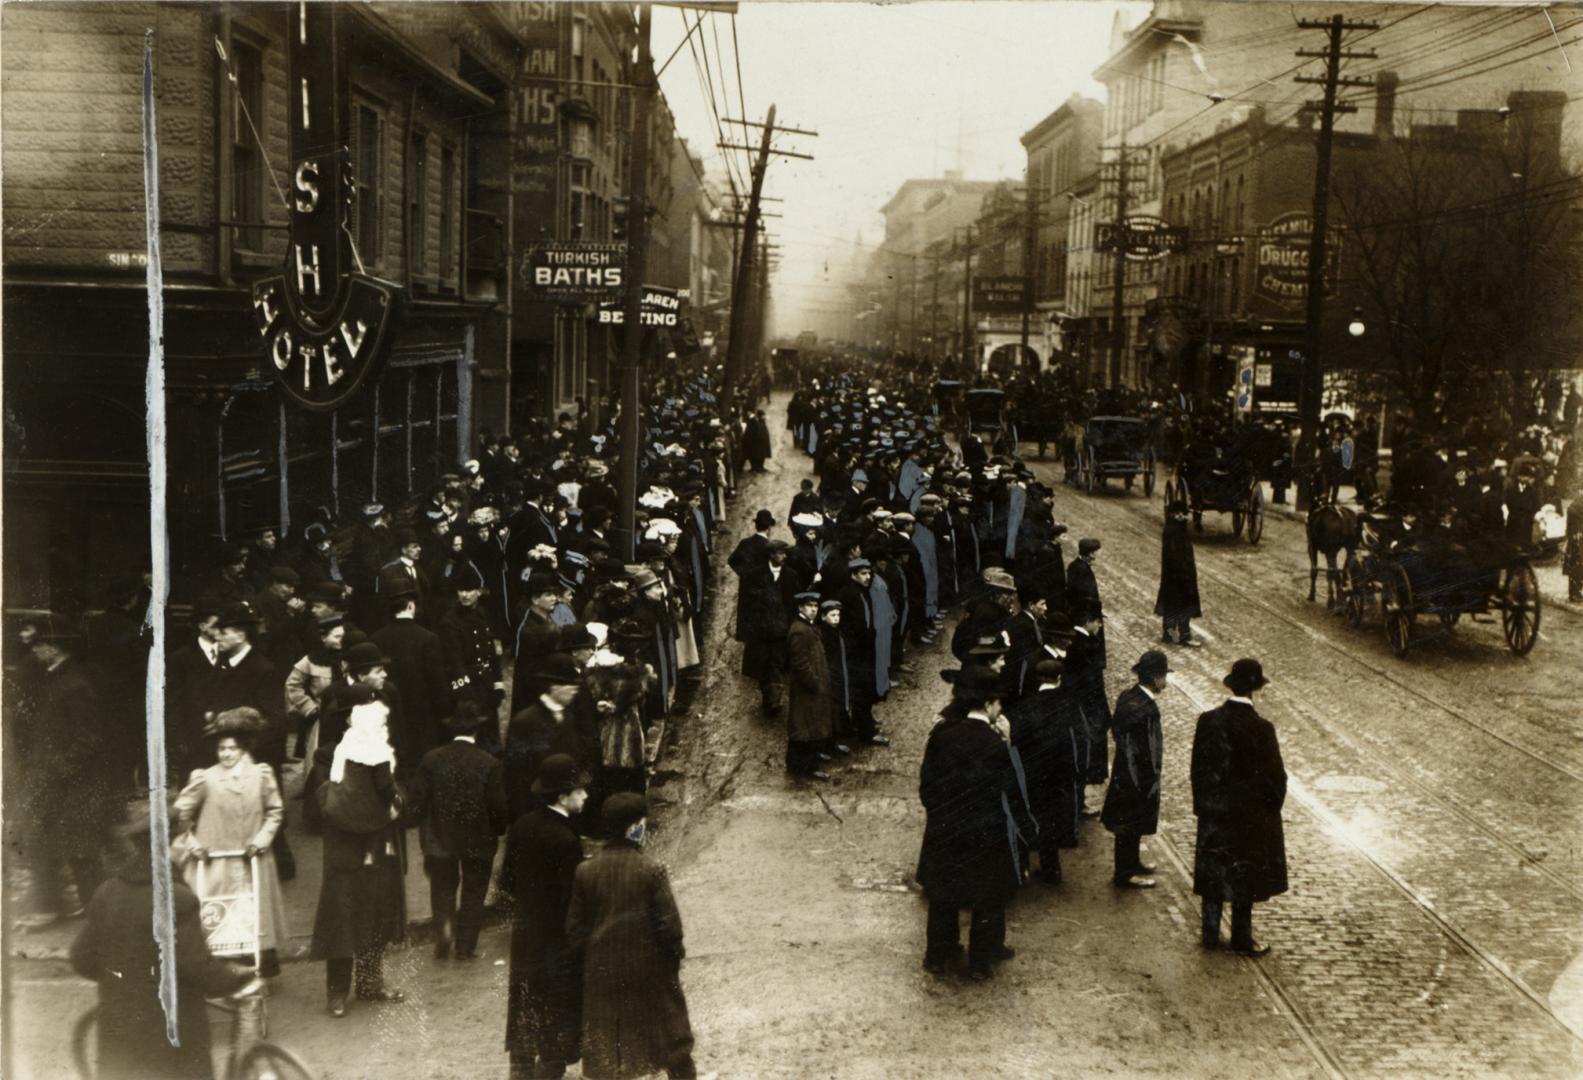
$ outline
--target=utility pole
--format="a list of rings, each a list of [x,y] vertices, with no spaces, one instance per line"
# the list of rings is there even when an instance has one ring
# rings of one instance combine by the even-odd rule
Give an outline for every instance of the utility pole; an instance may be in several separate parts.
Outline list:
[[[909,277],[911,310],[908,328],[908,352],[916,356],[917,351],[917,323],[918,319],[917,270],[918,253],[914,252],[910,254],[910,273]]]
[[[772,103],[768,110],[757,158],[752,168],[750,194],[733,291],[727,354],[722,395],[723,403],[729,409],[741,360],[749,296],[754,279],[753,270],[762,186],[774,130],[775,107]]]
[[[619,434],[618,517],[614,538],[616,551],[629,563],[635,556],[636,509],[640,428],[642,323],[641,312],[648,234],[646,179],[649,165],[649,129],[655,83],[650,42],[652,17],[650,4],[639,4],[638,61],[632,78],[635,85],[625,279],[626,293],[623,307],[620,429]]]
[[[962,358],[964,379],[977,375],[977,366],[973,354],[973,333],[970,319],[971,313],[973,236],[973,225],[967,225],[966,230],[962,326]]]
[[[1323,390],[1323,373],[1321,353],[1331,156],[1335,115],[1356,112],[1356,105],[1336,103],[1337,87],[1373,87],[1373,79],[1341,78],[1340,65],[1343,59],[1376,59],[1373,50],[1359,52],[1342,50],[1342,34],[1349,30],[1377,30],[1377,23],[1349,21],[1339,14],[1325,20],[1299,20],[1300,29],[1326,30],[1329,38],[1324,51],[1297,50],[1298,57],[1326,60],[1324,77],[1298,76],[1296,82],[1323,85],[1323,99],[1307,106],[1320,112],[1311,232],[1308,256],[1306,295],[1306,345],[1299,396],[1300,440],[1298,450],[1298,510],[1306,510],[1311,504],[1311,476],[1316,454]]]
[[[1126,254],[1126,223],[1129,197],[1128,148],[1124,141],[1120,146],[1116,167],[1117,194],[1113,254],[1113,292],[1111,322],[1110,370],[1108,384],[1112,388],[1119,388],[1122,380],[1122,357],[1125,336],[1124,325],[1124,285]]]
[[[1034,260],[1037,249],[1038,204],[1036,200],[1035,189],[1030,177],[1025,177],[1026,229],[1024,241],[1023,274],[1027,282],[1028,295],[1021,316],[1019,363],[1022,363],[1028,352],[1030,329],[1030,310],[1035,302],[1037,270]]]
[[[940,262],[937,250],[933,258],[932,297],[930,309],[930,354],[931,360],[938,359],[938,326],[940,271]]]

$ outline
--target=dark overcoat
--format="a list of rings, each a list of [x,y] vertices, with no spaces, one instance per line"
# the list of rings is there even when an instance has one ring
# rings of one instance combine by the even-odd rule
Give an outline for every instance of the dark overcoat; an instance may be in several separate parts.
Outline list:
[[[454,707],[439,636],[414,620],[397,618],[374,633],[372,639],[390,660],[387,669],[388,677],[397,685],[404,708],[402,742],[394,745],[401,769],[414,768],[428,751],[445,743],[448,736],[443,723]]]
[[[279,775],[285,754],[286,741],[284,673],[277,670],[257,646],[252,646],[240,662],[232,664],[222,655],[217,665],[204,674],[195,692],[196,729],[199,734],[204,726],[204,715],[241,707],[251,707],[257,710],[267,723],[267,731],[256,740],[253,756],[260,762],[270,764]],[[198,759],[191,763],[193,768],[206,767],[212,763],[200,733],[193,743]]]
[[[626,840],[615,840],[577,868],[567,924],[568,940],[583,959],[583,1075],[598,1080],[625,1080],[661,1070],[692,1050],[693,1036],[679,976],[680,963],[685,954],[681,920],[664,867]]]
[[[1084,622],[1090,614],[1102,614],[1102,607],[1096,578],[1091,563],[1080,555],[1072,560],[1066,571],[1066,607],[1073,623]]]
[[[1274,727],[1246,703],[1229,701],[1198,717],[1192,753],[1191,782],[1197,831],[1193,892],[1207,899],[1223,901],[1262,901],[1287,890],[1288,883],[1281,810],[1285,797],[1287,780]]]
[[[210,1052],[210,1032],[205,997],[231,993],[251,978],[251,972],[211,957],[200,918],[200,905],[195,895],[177,874],[173,889],[177,991],[177,1017],[181,1046],[172,1046],[166,1036],[166,1020],[159,996],[159,950],[151,935],[153,895],[146,849],[131,857],[119,876],[102,883],[88,904],[85,921],[71,947],[70,960],[76,973],[98,983],[97,1052],[99,1080],[163,1080],[168,1076],[206,1080],[214,1075]]]
[[[848,681],[847,692],[849,701],[854,709],[871,704],[875,697],[875,634],[873,623],[872,602],[868,590],[848,580],[836,595],[842,601],[841,635],[846,645],[846,657]]]
[[[767,561],[763,561],[748,569],[741,578],[737,603],[736,640],[746,643],[785,640],[791,613],[786,609],[781,581],[787,578],[788,570],[782,567],[779,580],[773,575]]]
[[[566,927],[575,874],[584,857],[579,835],[568,817],[542,803],[516,820],[509,833],[500,889],[510,898],[511,932],[506,1049],[522,1056],[574,1062],[580,1057],[582,997],[580,968],[567,940]]]
[[[1068,691],[1060,687],[1050,690],[1033,690],[1007,710],[1011,731],[1011,741],[1022,761],[1031,811],[1044,841],[1052,840],[1061,847],[1076,847],[1078,840],[1078,824],[1083,798],[1083,784],[1079,768],[1079,722]]]
[[[1201,615],[1194,550],[1187,521],[1167,518],[1162,535],[1160,580],[1154,614],[1168,618],[1195,618]]]
[[[920,771],[920,797],[926,811],[926,827],[916,876],[931,902],[959,908],[1001,907],[1009,901],[1021,881],[1018,833],[1031,845],[1038,832],[1023,801],[1008,747],[988,722],[964,716],[941,719],[930,734]]]
[[[788,739],[792,742],[814,742],[831,737],[832,732],[832,690],[827,658],[818,628],[801,618],[795,618],[788,631],[789,701],[787,715]]]
[[[338,828],[327,819],[323,823],[323,877],[313,926],[310,955],[313,960],[346,959],[373,948],[405,940],[406,919],[403,879],[406,869],[404,832],[394,823],[372,833],[351,833]],[[348,783],[369,783],[388,807],[400,807],[400,797],[388,763],[374,766],[349,761],[346,765]],[[361,782],[352,776],[354,769],[373,774]]]
[[[525,613],[516,631],[512,689],[512,710],[519,711],[537,698],[544,688],[534,676],[549,655],[557,650],[560,632],[555,623],[531,608]]]
[[[472,742],[454,740],[427,753],[419,765],[412,785],[410,814],[419,824],[421,850],[426,857],[493,861],[500,835],[506,830],[508,811],[501,761]]]
[[[1118,697],[1112,720],[1116,751],[1109,784],[1101,813],[1101,822],[1111,833],[1129,835],[1152,835],[1158,830],[1163,754],[1163,739],[1160,714],[1157,704],[1141,686],[1134,685]]]
[[[1104,684],[1104,663],[1102,638],[1077,631],[1069,642],[1062,682],[1071,695],[1072,703],[1079,716],[1088,745],[1086,779],[1088,783],[1099,783],[1105,780],[1107,749],[1105,735],[1111,724],[1110,710]]]
[[[515,820],[536,807],[539,800],[531,793],[531,787],[545,758],[553,754],[569,754],[585,768],[598,763],[584,760],[585,746],[575,719],[575,710],[569,705],[558,718],[540,701],[535,702],[513,715],[508,726],[504,759],[504,779],[510,817]]]

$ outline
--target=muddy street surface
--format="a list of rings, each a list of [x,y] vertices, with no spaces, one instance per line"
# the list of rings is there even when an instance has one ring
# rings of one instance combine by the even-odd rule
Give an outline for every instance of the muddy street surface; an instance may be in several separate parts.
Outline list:
[[[1229,520],[1212,514],[1196,538],[1205,648],[1170,648],[1173,686],[1161,699],[1167,744],[1161,832],[1144,842],[1144,860],[1160,867],[1154,891],[1118,890],[1110,882],[1111,839],[1094,818],[1084,820],[1080,848],[1063,855],[1064,885],[1028,884],[1008,909],[1008,942],[1017,953],[985,984],[931,976],[922,969],[925,904],[912,879],[924,823],[916,782],[925,739],[947,692],[949,628],[933,648],[908,647],[909,674],[876,711],[893,743],[835,762],[829,784],[794,783],[784,773],[785,728],[764,718],[730,633],[737,583],[722,561],[760,506],[781,519],[810,464],[784,433],[785,394],[769,408],[775,451],[768,470],[741,485],[720,562],[706,681],[692,712],[674,725],[652,795],[658,809],[651,849],[669,865],[688,940],[683,971],[702,1072],[734,1077],[1175,1076],[1356,1077],[1572,1077],[1583,1073],[1583,615],[1552,605],[1532,655],[1512,657],[1496,623],[1423,624],[1407,659],[1393,657],[1376,619],[1357,629],[1306,598],[1308,568],[1302,522],[1272,511],[1260,545],[1231,536]],[[1188,758],[1196,715],[1224,700],[1220,678],[1237,656],[1260,657],[1271,682],[1258,704],[1277,727],[1291,783],[1285,813],[1292,891],[1256,909],[1257,932],[1275,951],[1259,961],[1199,949]],[[390,957],[390,980],[410,993],[401,1006],[357,1007],[340,1023],[323,1015],[323,966],[292,962],[270,1004],[272,1035],[326,1077],[504,1077],[505,928],[486,930],[482,961],[435,961],[421,939]],[[1068,555],[1081,535],[1103,539],[1096,571],[1107,615],[1111,700],[1128,684],[1130,663],[1160,637],[1153,610],[1162,501],[1118,488],[1088,497],[1061,483],[1059,464],[1035,461],[1035,471],[1056,490],[1056,519],[1069,525]],[[45,949],[17,972],[19,1055],[38,1076],[71,1076],[68,1024],[92,1004],[92,990]],[[427,913],[419,883],[411,914]]]

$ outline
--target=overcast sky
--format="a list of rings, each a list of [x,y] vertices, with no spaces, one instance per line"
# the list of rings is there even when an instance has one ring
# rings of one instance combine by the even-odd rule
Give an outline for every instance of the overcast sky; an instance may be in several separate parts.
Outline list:
[[[795,333],[798,305],[840,295],[824,269],[830,243],[858,236],[871,246],[883,240],[879,209],[904,180],[959,168],[967,179],[1021,178],[1025,161],[1019,137],[1074,92],[1103,97],[1091,73],[1107,57],[1112,21],[1119,11],[1134,24],[1146,14],[1149,4],[1070,0],[960,0],[889,4],[747,0],[735,18],[747,119],[761,121],[770,102],[777,106],[777,122],[819,132],[818,139],[786,135],[775,145],[816,155],[814,162],[772,157],[765,191],[785,201],[765,208],[786,216],[766,222],[782,250],[782,266],[774,282],[779,330]],[[690,47],[684,44],[660,79],[680,132],[714,169],[723,167],[707,91]],[[729,16],[705,15],[701,32],[721,119],[742,118]],[[697,13],[655,6],[653,49],[657,66],[670,56]],[[729,124],[728,142],[756,142],[756,133]],[[746,181],[747,154],[737,154],[740,176]]]

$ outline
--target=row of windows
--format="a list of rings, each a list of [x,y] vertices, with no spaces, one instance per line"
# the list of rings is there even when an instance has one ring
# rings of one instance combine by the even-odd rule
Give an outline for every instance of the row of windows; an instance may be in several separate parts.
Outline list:
[[[1142,69],[1117,78],[1109,84],[1106,119],[1106,130],[1108,134],[1132,128],[1164,107],[1166,54],[1161,51],[1146,62]]]
[[[403,226],[411,271],[416,276],[452,281],[457,273],[459,156],[454,143],[439,139],[437,161],[434,155],[436,141],[427,130],[415,129],[405,150]],[[231,130],[231,161],[230,220],[236,223],[236,246],[247,252],[264,251],[263,229],[268,168],[259,146],[259,133],[264,129],[265,48],[258,42],[234,38],[229,52],[231,68],[229,118]],[[355,95],[350,120],[350,147],[355,199],[351,208],[350,223],[358,254],[368,269],[382,268],[385,260],[385,190],[390,150],[386,137],[387,109],[369,96]],[[438,198],[438,252],[431,248],[429,230],[431,200]]]
[[[1244,226],[1245,204],[1245,186],[1243,174],[1239,173],[1234,180],[1229,175],[1223,178],[1218,187],[1213,180],[1199,184],[1190,191],[1174,194],[1167,202],[1165,218],[1172,223],[1187,225],[1202,237],[1220,232],[1228,236],[1240,233]]]
[[[1239,311],[1242,268],[1242,256],[1229,256],[1189,263],[1178,260],[1167,270],[1167,292],[1173,295],[1184,296],[1195,301],[1213,317],[1221,318]]]

